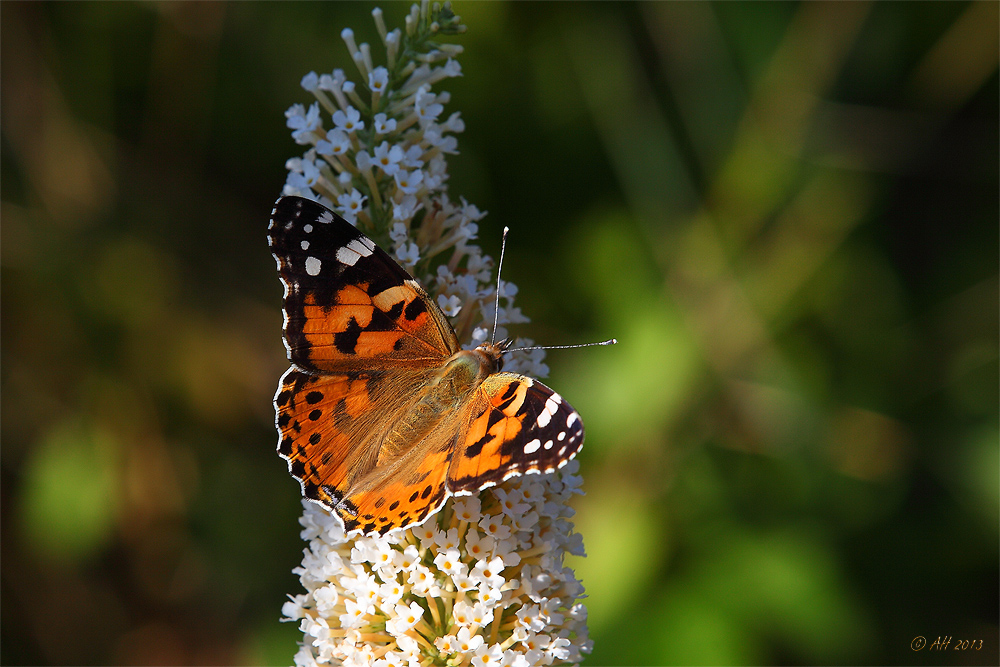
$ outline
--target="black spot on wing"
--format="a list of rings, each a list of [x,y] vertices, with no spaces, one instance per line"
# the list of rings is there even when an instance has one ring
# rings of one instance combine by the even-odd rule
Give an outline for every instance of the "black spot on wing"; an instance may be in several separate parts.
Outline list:
[[[487,432],[483,437],[465,449],[465,456],[468,458],[474,458],[480,454],[484,446],[490,442],[495,436]]]
[[[334,334],[334,344],[339,352],[346,354],[355,354],[356,346],[362,329],[354,317],[351,317],[347,327],[344,331]]]
[[[401,300],[393,305],[386,313],[387,317],[394,321],[398,319],[402,313],[403,309],[405,305],[405,300]]]
[[[406,307],[404,312],[406,319],[413,321],[421,314],[427,311],[426,306],[422,299],[413,299]]]

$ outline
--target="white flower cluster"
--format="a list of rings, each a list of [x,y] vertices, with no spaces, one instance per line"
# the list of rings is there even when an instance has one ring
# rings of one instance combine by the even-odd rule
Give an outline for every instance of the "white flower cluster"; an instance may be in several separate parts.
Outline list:
[[[313,503],[305,502],[303,538],[310,543],[298,573],[307,592],[291,599],[282,609],[286,619],[299,621],[305,637],[295,664],[484,666],[574,664],[590,651],[582,587],[562,561],[566,553],[583,555],[582,538],[572,532],[568,499],[579,490],[578,464],[572,461],[555,473],[515,477],[477,495],[451,499],[421,526],[372,538],[347,538],[340,519]],[[494,283],[493,262],[474,242],[483,213],[463,199],[456,203],[447,196],[447,155],[458,152],[454,135],[465,128],[458,112],[442,120],[448,93],[432,91],[432,84],[462,73],[454,59],[461,47],[435,42],[432,38],[465,30],[446,2],[443,7],[425,1],[406,17],[406,30],[386,31],[381,10],[372,11],[385,51],[385,65],[376,67],[368,44],[357,45],[349,28],[341,34],[362,77],[356,85],[340,69],[324,75],[308,74],[301,83],[318,100],[308,108],[296,104],[285,113],[295,142],[309,147],[301,158],[290,159],[284,193],[308,197],[333,208],[384,247],[428,289],[469,349],[487,340],[495,317],[499,325],[529,321],[513,303],[518,287],[508,282]],[[548,373],[542,349],[505,354],[505,369],[542,378]],[[506,338],[508,332],[498,325],[496,339]],[[518,338],[513,346],[530,346],[532,341]]]
[[[302,79],[302,86],[317,98],[308,108],[298,103],[286,111],[287,124],[296,142],[309,148],[302,157],[287,160],[288,175],[283,194],[305,196],[332,208],[394,254],[395,259],[435,295],[439,306],[452,321],[460,341],[471,341],[467,347],[475,347],[490,334],[483,322],[491,327],[497,314],[497,340],[508,336],[502,325],[529,321],[513,303],[518,288],[510,283],[502,284],[499,314],[496,309],[496,287],[490,275],[495,262],[474,244],[483,212],[463,199],[454,203],[447,194],[447,155],[457,153],[457,134],[465,129],[458,111],[443,119],[449,93],[431,91],[434,83],[462,74],[455,57],[463,50],[458,45],[437,43],[432,38],[465,30],[448,5],[431,7],[427,1],[413,6],[406,20],[406,30],[387,31],[380,8],[372,13],[385,50],[386,65],[375,66],[369,44],[356,44],[353,31],[345,28],[341,34],[360,74],[360,82],[350,81],[342,69],[321,75],[311,72]],[[512,352],[505,360],[505,369],[545,378],[544,351]],[[529,339],[516,339],[513,347],[532,346]],[[440,256],[441,265],[431,272],[432,260]],[[333,126],[323,126],[326,117]]]
[[[307,592],[290,599],[282,609],[287,619],[300,621],[305,640],[294,660],[301,667],[323,664],[382,667],[454,665],[527,667],[533,665],[576,664],[593,646],[588,637],[582,587],[571,570],[562,564],[564,554],[584,555],[582,540],[572,530],[569,498],[580,491],[579,463],[572,461],[555,473],[512,478],[478,495],[452,499],[443,510],[419,527],[377,538],[348,539],[339,520],[311,502],[305,502],[302,538],[309,541],[302,566],[296,569]]]

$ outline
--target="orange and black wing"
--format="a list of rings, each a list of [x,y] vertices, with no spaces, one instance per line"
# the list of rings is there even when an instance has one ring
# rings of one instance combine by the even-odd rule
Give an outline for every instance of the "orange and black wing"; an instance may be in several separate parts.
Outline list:
[[[359,530],[368,535],[377,532],[383,535],[391,530],[418,525],[439,509],[449,495],[446,482],[450,461],[453,455],[454,433],[448,437],[439,432],[438,437],[428,438],[399,457],[379,464],[374,470],[350,490],[338,509],[347,531]]]
[[[267,234],[284,288],[284,338],[290,361],[300,369],[314,373],[435,366],[460,348],[453,330],[443,314],[411,276],[371,240],[331,210],[311,200],[288,195],[276,201]]]
[[[406,406],[395,403],[393,393],[398,389],[386,381],[385,372],[373,371],[346,375],[313,375],[291,368],[283,376],[275,400],[280,437],[278,453],[288,461],[289,471],[301,484],[303,495],[340,515],[347,531],[360,530],[369,534],[418,524],[439,508],[447,496],[445,481],[455,438],[440,431],[418,443],[400,456],[385,455],[377,445],[378,433],[400,417]],[[401,371],[403,377],[393,380],[411,387],[421,381],[421,371]]]
[[[490,375],[479,389],[471,404],[466,428],[457,445],[449,467],[448,488],[453,493],[473,493],[515,475],[536,472],[551,472],[561,467],[578,453],[583,443],[584,431],[579,415],[561,396],[542,384],[518,373],[501,373]]]
[[[341,375],[317,375],[305,373],[292,367],[282,376],[274,401],[279,438],[278,453],[287,460],[290,474],[301,483],[303,495],[333,511],[342,501],[356,471],[367,463],[358,458],[365,456],[364,448],[355,446],[359,423],[373,408],[371,386],[381,380],[380,373]]]

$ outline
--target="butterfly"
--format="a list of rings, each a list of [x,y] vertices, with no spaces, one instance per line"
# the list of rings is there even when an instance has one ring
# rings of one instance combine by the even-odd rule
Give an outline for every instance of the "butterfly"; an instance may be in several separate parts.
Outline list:
[[[280,453],[305,497],[338,514],[348,533],[379,534],[420,524],[439,509],[449,496],[473,494],[517,474],[552,472],[577,455],[585,436],[579,415],[559,394],[527,376],[501,370],[510,342],[485,343],[472,350],[463,350],[446,316],[424,289],[380,247],[341,217],[315,201],[288,195],[275,202],[267,234],[284,288],[284,340],[291,366],[282,376],[274,400]]]

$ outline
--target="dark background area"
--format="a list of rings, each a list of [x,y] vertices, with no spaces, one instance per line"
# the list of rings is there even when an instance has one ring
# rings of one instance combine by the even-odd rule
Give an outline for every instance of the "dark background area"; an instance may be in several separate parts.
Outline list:
[[[550,345],[618,337],[618,347],[550,352],[551,384],[580,411],[589,427],[577,520],[590,556],[571,563],[587,588],[594,653],[588,664],[998,664],[998,650],[998,468],[998,3],[460,3],[463,77],[441,83],[467,124],[450,164],[451,192],[490,212],[480,224],[480,244],[495,257],[503,225],[511,226],[505,270],[531,323],[516,332]],[[367,3],[3,3],[0,7],[2,258],[2,664],[288,664],[300,633],[277,618],[301,556],[298,490],[276,453],[271,396],[286,363],[280,337],[280,287],[264,236],[268,212],[285,179],[284,160],[300,154],[284,125],[284,109],[312,98],[298,86],[302,74],[340,67],[358,79],[339,34],[348,25],[383,58]],[[947,652],[911,651],[916,636],[953,638]],[[407,4],[382,3],[389,27],[401,26]],[[963,641],[981,640],[981,649],[953,650]]]

